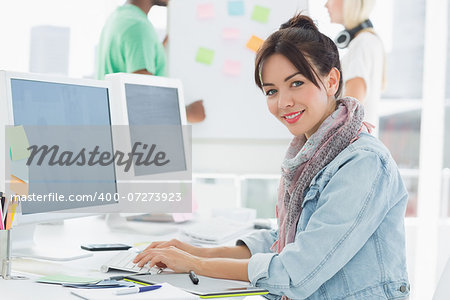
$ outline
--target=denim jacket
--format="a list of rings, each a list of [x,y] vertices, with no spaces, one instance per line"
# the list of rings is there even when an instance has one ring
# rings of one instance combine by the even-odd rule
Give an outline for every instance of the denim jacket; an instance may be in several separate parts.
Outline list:
[[[246,244],[252,255],[248,267],[249,279],[252,285],[265,288],[269,291],[268,299],[279,299],[283,294],[292,299],[356,300],[365,299],[406,299],[410,293],[406,265],[404,218],[407,201],[407,192],[400,176],[398,169],[389,152],[379,140],[368,134],[362,133],[359,139],[352,143],[315,176],[305,194],[302,211],[297,227],[296,237],[293,243],[286,245],[280,254],[272,252],[270,248],[277,238],[278,231],[261,230],[239,240],[237,244]]]

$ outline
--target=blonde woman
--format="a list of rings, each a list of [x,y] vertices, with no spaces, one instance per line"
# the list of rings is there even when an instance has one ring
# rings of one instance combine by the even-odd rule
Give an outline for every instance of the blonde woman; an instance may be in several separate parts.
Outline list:
[[[335,41],[339,48],[348,48],[341,60],[342,64],[344,87],[344,96],[350,96],[356,98],[364,105],[365,111],[365,120],[375,126],[377,132],[378,127],[378,119],[380,95],[384,82],[384,51],[382,41],[375,32],[369,18],[376,0],[327,0],[326,6],[332,23],[336,23],[344,25],[345,29],[337,37]]]

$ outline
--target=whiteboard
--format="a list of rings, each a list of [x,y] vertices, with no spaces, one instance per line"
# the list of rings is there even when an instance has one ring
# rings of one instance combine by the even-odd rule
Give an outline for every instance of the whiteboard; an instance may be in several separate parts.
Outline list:
[[[281,1],[265,0],[173,0],[169,2],[169,16],[168,20],[169,40],[168,52],[170,77],[182,79],[186,104],[203,98],[206,112],[206,120],[193,126],[193,138],[244,139],[270,139],[291,138],[290,132],[268,110],[265,97],[254,83],[254,64],[256,53],[245,46],[252,35],[264,40],[297,12],[307,10],[307,0],[285,0]],[[196,61],[200,47],[215,51],[210,64]],[[269,12],[266,22],[252,20],[255,6],[262,7],[265,12]],[[243,10],[239,11],[239,4]]]

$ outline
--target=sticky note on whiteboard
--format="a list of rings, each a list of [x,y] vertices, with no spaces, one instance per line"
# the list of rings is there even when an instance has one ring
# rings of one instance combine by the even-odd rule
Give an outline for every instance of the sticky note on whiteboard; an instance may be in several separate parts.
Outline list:
[[[201,47],[201,48],[198,49],[195,60],[200,63],[206,64],[207,65],[211,65],[213,61],[214,55],[214,50],[213,50],[206,48]]]
[[[235,0],[231,0],[229,1],[228,2],[228,14],[231,16],[241,16],[245,15],[245,10],[244,1],[240,0],[239,1]]]
[[[262,45],[264,41],[260,38],[256,36],[252,35],[250,39],[248,41],[246,45],[247,48],[255,52],[259,51],[258,50]]]
[[[270,13],[270,9],[266,7],[256,5],[253,10],[251,18],[253,20],[262,23],[267,23],[269,18]]]
[[[199,4],[197,7],[197,17],[200,19],[209,19],[214,18],[215,15],[214,10],[214,5],[211,3],[205,3],[203,4]]]
[[[233,76],[239,76],[241,72],[241,63],[238,61],[226,60],[224,64],[223,72],[228,75]]]
[[[239,38],[240,32],[240,30],[236,28],[224,28],[222,32],[222,37],[223,39],[230,40]]]

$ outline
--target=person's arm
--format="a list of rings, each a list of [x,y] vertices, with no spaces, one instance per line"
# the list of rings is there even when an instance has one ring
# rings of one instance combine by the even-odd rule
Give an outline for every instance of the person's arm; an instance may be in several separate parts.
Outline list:
[[[197,247],[187,243],[180,241],[177,239],[173,239],[168,241],[157,241],[150,244],[142,253],[144,253],[148,250],[158,248],[168,248],[172,246],[195,256],[207,258],[234,258],[239,259],[250,258],[251,254],[249,248],[245,245],[222,247],[213,247],[209,248]],[[137,255],[138,261],[140,257],[145,255],[138,256]]]
[[[251,255],[250,251],[248,247],[244,245],[243,245],[238,246],[219,247],[205,248],[199,248],[203,251],[198,255],[206,258],[227,258],[242,259],[246,259],[251,257]]]
[[[202,259],[194,270],[197,274],[205,276],[234,280],[249,281],[248,272],[248,267],[249,259],[237,259],[215,258],[208,259]]]
[[[202,122],[205,118],[205,112],[203,102],[203,100],[197,100],[186,106],[186,111],[187,121],[191,123],[197,123]]]
[[[305,202],[304,211],[310,209],[314,210],[305,228],[300,228],[296,234],[295,241],[285,246],[280,254],[272,253],[257,253],[250,258],[248,275],[250,282],[255,286],[268,289],[271,294],[284,295],[290,298],[308,298],[348,263],[358,252],[372,235],[381,223],[390,209],[401,201],[401,206],[405,203],[407,196],[406,191],[398,188],[399,184],[398,178],[392,175],[391,167],[381,158],[376,154],[369,151],[358,150],[333,170],[326,170],[334,174],[321,192],[318,198],[311,198],[310,202]]]
[[[137,74],[152,75],[154,74],[145,69],[141,69],[141,70],[134,71],[133,73]]]
[[[168,41],[169,38],[167,34],[166,35],[162,43],[165,48],[167,47]]]
[[[363,105],[366,95],[366,85],[365,80],[361,77],[356,77],[351,79],[350,79],[345,82],[345,95],[343,96],[349,96],[355,98],[361,102]]]
[[[271,247],[278,238],[278,230],[273,229],[271,230],[259,230],[241,238],[236,242],[236,246],[212,247],[197,247],[187,243],[174,239],[167,241],[156,241],[151,243],[143,252],[149,249],[156,248],[165,248],[173,246],[186,252],[196,256],[208,258],[231,258],[242,259],[249,258],[256,253],[266,253],[271,252]]]
[[[142,267],[148,263],[150,268],[156,265],[160,267],[167,268],[179,273],[193,271],[199,275],[220,278],[237,280],[248,281],[248,259],[218,258],[204,258],[193,255],[171,245],[171,247],[146,249],[145,251],[139,254],[133,262]]]

